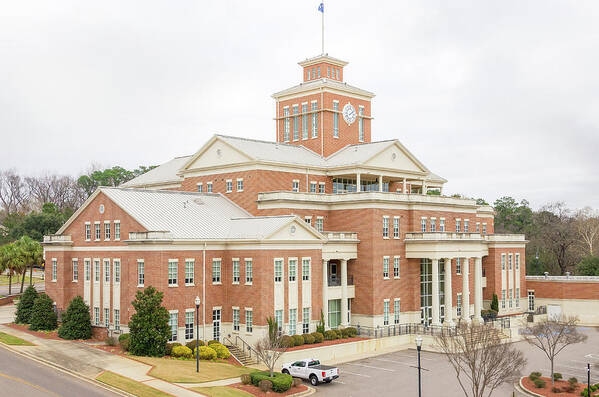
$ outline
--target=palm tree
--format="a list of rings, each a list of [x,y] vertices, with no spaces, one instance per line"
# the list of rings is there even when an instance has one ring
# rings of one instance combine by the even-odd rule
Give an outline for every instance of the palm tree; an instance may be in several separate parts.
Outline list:
[[[9,279],[9,295],[13,294],[12,293],[12,277],[16,272],[19,266],[18,252],[16,248],[13,243],[0,247],[0,268],[4,271],[8,271]]]
[[[27,271],[27,266],[30,266],[30,286],[32,283],[32,273],[34,265],[40,265],[43,258],[43,250],[40,244],[27,236],[24,236],[17,240],[14,244],[17,250],[19,270],[19,274],[22,270],[21,288],[19,292],[23,292],[25,278]]]

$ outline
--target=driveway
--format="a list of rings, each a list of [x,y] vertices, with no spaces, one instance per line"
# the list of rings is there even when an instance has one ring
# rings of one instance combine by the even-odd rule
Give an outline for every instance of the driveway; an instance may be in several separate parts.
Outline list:
[[[329,384],[322,384],[317,387],[317,393],[329,397],[386,396],[418,396],[417,350],[404,350],[339,365],[341,377]],[[567,347],[556,359],[555,371],[561,373],[565,379],[574,376],[580,381],[586,381],[586,362],[593,364],[591,381],[595,383],[599,382],[599,331],[594,328],[580,328],[589,338],[585,343]],[[422,397],[430,397],[442,395],[446,397],[460,397],[464,395],[456,379],[455,372],[442,354],[423,351],[421,355],[422,365]],[[549,362],[541,351],[524,342],[517,342],[516,347],[523,351],[528,362],[523,374],[528,374],[539,369],[544,375],[549,376]],[[511,384],[506,384],[494,392],[493,396],[511,396],[515,390],[516,396],[520,395]]]

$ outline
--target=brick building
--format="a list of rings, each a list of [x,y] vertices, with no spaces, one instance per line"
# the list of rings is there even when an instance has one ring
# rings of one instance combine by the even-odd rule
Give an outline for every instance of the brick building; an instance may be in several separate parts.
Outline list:
[[[481,321],[481,310],[489,305],[494,292],[499,296],[500,315],[514,315],[526,311],[525,244],[524,235],[494,235],[494,209],[469,199],[442,196],[445,179],[432,172],[397,140],[371,141],[372,94],[344,82],[346,62],[324,55],[302,61],[302,83],[275,94],[275,142],[216,135],[193,155],[178,157],[117,188],[99,188],[55,235],[45,237],[47,292],[63,310],[74,296],[81,295],[90,306],[96,329],[125,329],[132,312],[131,301],[138,290],[151,285],[165,293],[165,306],[170,310],[173,339],[184,341],[194,337],[194,297],[201,297],[200,320],[204,340],[236,334],[250,341],[264,335],[267,317],[273,316],[287,334],[313,332],[322,314],[328,327],[382,327],[408,323],[451,325],[459,321]]]

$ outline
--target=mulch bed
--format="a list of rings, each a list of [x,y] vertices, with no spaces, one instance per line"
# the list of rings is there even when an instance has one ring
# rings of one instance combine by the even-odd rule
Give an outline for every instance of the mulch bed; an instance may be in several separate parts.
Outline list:
[[[369,339],[362,337],[356,337],[352,338],[341,339],[331,340],[326,340],[320,343],[311,344],[307,344],[286,349],[288,351],[293,351],[312,348],[340,344],[359,341]]]
[[[569,384],[566,380],[555,381],[554,386],[552,386],[550,378],[546,377],[539,378],[544,380],[546,384],[544,388],[538,388],[533,384],[535,383],[528,378],[530,377],[524,377],[522,380],[522,385],[528,390],[537,394],[542,395],[548,397],[571,397],[580,396],[581,391],[586,387],[586,385],[578,384],[574,392],[565,392],[568,390]],[[551,391],[552,387],[558,387],[562,390],[560,393],[555,393]],[[599,392],[596,392],[593,396],[599,395]]]
[[[107,352],[119,355],[125,356],[125,352],[122,350],[118,344],[115,346],[103,345],[99,345],[93,344],[95,345],[90,345],[88,346],[94,347]]]
[[[51,331],[35,331],[29,330],[28,325],[24,325],[20,324],[10,323],[11,324],[4,324],[9,327],[41,338],[48,339],[61,340],[65,340],[57,336],[57,330]]]
[[[227,386],[231,387],[236,388],[247,392],[255,396],[260,397],[264,397],[269,396],[267,397],[282,396],[289,396],[309,390],[308,387],[304,385],[300,385],[295,387],[292,386],[290,389],[283,393],[278,393],[273,391],[267,392],[263,392],[257,387],[250,384],[249,385],[245,385],[241,383],[236,383]]]

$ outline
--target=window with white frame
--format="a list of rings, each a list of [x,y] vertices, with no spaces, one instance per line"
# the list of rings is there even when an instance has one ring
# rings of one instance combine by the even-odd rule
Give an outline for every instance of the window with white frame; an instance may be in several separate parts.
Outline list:
[[[185,315],[185,338],[186,340],[190,340],[194,339],[194,313],[193,309],[189,310],[186,310]]]
[[[389,258],[390,257],[386,256],[384,257],[383,258],[383,278],[385,279],[389,278]]]
[[[306,216],[304,219],[307,224],[310,225],[311,225],[311,221],[312,217],[310,216]]]
[[[91,224],[88,222],[86,222],[85,225],[85,240],[87,241],[91,240]]]
[[[120,221],[114,221],[114,239],[116,240],[120,240],[121,229],[120,228]]]
[[[484,223],[482,225],[482,231],[483,235],[486,235],[487,233],[487,225],[488,224]]]
[[[393,268],[394,278],[399,278],[400,276],[400,258],[399,256],[395,256],[394,259],[394,263]]]
[[[100,275],[101,269],[100,260],[98,259],[94,259],[94,282],[99,282],[100,280]]]
[[[295,335],[296,333],[297,313],[297,309],[289,309],[289,335]]]
[[[400,299],[396,298],[394,301],[394,324],[399,324],[400,322]]]
[[[91,260],[89,259],[84,259],[84,280],[89,282],[91,279]]]
[[[303,258],[302,261],[302,281],[309,281],[310,279],[310,269],[311,259],[309,258]]]
[[[213,191],[213,183],[211,182],[207,182],[207,191],[208,193],[212,193]]]
[[[142,286],[144,285],[145,277],[144,264],[144,260],[140,259],[138,259],[137,264],[138,286]]]
[[[78,281],[78,260],[77,258],[73,258],[72,261],[72,281]]]
[[[389,236],[389,217],[387,216],[383,216],[382,221],[382,232],[383,238],[388,238]]]
[[[108,308],[104,308],[104,325],[107,329],[109,327],[110,311],[110,309]]]
[[[215,258],[213,259],[212,268],[212,282],[215,283],[220,283],[221,281],[221,259],[219,258]]]
[[[502,270],[505,270],[506,268],[506,254],[501,254],[501,266]]]
[[[252,259],[245,259],[245,268],[246,284],[249,284],[253,282],[253,263]]]
[[[430,231],[432,232],[436,232],[436,218],[431,218],[430,221]]]
[[[466,219],[464,221],[464,232],[467,233],[469,232],[469,221],[470,220]]]
[[[384,325],[389,325],[389,305],[390,305],[388,300],[385,300],[384,303],[384,312],[383,321]]]
[[[106,283],[110,283],[110,267],[111,267],[110,263],[110,259],[104,259],[104,282]]]
[[[236,188],[238,192],[242,192],[244,189],[244,183],[242,178],[238,178],[237,181],[237,186]]]
[[[459,275],[461,274],[461,258],[456,258],[456,274]]]
[[[275,319],[279,331],[282,331],[283,325],[283,310],[275,310]]]
[[[98,307],[94,307],[94,324],[95,326],[99,326],[100,324],[100,308]]]
[[[169,259],[168,262],[168,284],[169,286],[173,286],[178,284],[178,260],[174,259]]]
[[[364,117],[363,119],[364,111],[364,106],[359,106],[358,109],[359,116],[358,120],[359,134],[359,141],[362,142],[364,141]]]
[[[233,308],[233,331],[238,332],[240,329],[240,312],[239,308]]]
[[[457,294],[456,305],[456,315],[459,317],[461,317],[462,313],[462,294],[460,293]]]
[[[318,105],[317,101],[313,101],[311,104],[311,110],[313,111],[312,116],[312,138],[316,138],[318,135],[318,113],[315,111],[318,110]]]
[[[520,288],[516,288],[516,291],[514,299],[515,299],[515,307],[518,308],[520,307]]]
[[[171,329],[171,334],[169,338],[170,343],[171,342],[176,341],[178,336],[178,312],[170,312],[169,315],[169,325]]]
[[[232,180],[226,180],[226,193],[228,193],[232,192],[233,188],[232,184]]]
[[[284,142],[289,142],[290,140],[290,124],[289,113],[289,109],[286,105],[283,110],[284,120]]]
[[[316,193],[317,191],[317,183],[315,181],[311,181],[310,184],[310,192],[312,193]]]
[[[110,240],[111,234],[111,228],[110,223],[109,221],[105,221],[104,224],[104,230],[105,240]]]
[[[323,221],[324,221],[322,217],[317,217],[316,220],[316,229],[320,232],[324,231],[323,230]]]
[[[394,238],[398,238],[400,237],[399,218],[400,217],[396,216],[393,219],[393,236]]]
[[[283,264],[283,259],[275,259],[274,262],[274,281],[277,282],[282,282]]]
[[[507,290],[503,289],[502,290],[501,306],[504,310],[506,307],[506,291]]]
[[[528,295],[527,293],[528,299],[528,311],[535,311],[535,292],[533,291],[528,291]]]
[[[194,283],[195,264],[195,260],[193,259],[186,259],[185,262],[185,284],[188,285],[193,285]]]
[[[299,110],[299,106],[297,105],[293,105],[292,110],[294,116],[293,117],[293,140],[295,141],[299,140],[299,115],[298,117]]]
[[[202,184],[201,182],[197,184],[197,191],[201,193],[203,192],[203,182]]]
[[[509,308],[512,308],[513,306],[513,291],[511,287],[508,291],[508,298]]]
[[[516,253],[518,254],[515,254],[515,269],[518,270],[519,270],[520,264],[520,254]]]
[[[245,311],[246,329],[246,333],[252,333],[253,331],[253,312],[251,309],[247,309],[247,307]]]
[[[95,222],[94,227],[95,225],[95,240],[98,241],[100,240],[101,236],[100,222]]]
[[[511,254],[508,254],[508,269],[511,270],[512,270],[512,264],[513,258],[513,254],[509,253]]]
[[[299,192],[300,187],[299,186],[299,180],[293,180],[292,183],[292,191],[295,192]]]
[[[310,318],[310,309],[309,307],[305,307],[303,308],[302,317],[302,333],[304,334],[308,334],[309,332]]]
[[[440,218],[439,223],[439,231],[441,232],[445,232],[445,220],[444,218]]]
[[[476,222],[476,228],[475,232],[478,233],[480,233],[480,222]]]
[[[421,232],[423,232],[423,233],[427,231],[427,220],[424,216],[422,219],[421,217]]]
[[[308,103],[306,102],[307,103],[302,103],[302,139],[305,140],[309,138],[309,122],[308,107]]]
[[[238,258],[233,258],[232,261],[232,272],[233,278],[232,280],[233,284],[239,284],[240,278],[240,263]]]
[[[325,192],[325,184],[324,182],[320,182],[319,185],[319,191],[317,191],[321,194],[324,194]]]
[[[57,259],[53,258],[52,261],[52,281],[57,281]]]
[[[121,264],[120,259],[115,259],[114,258],[113,263],[114,271],[113,269],[114,282],[116,283],[120,283],[121,275]]]
[[[289,259],[288,265],[289,269],[288,273],[289,279],[290,282],[294,282],[296,281],[297,271],[297,259]]]
[[[339,136],[339,102],[337,101],[333,101],[333,136],[336,138],[340,137]]]
[[[456,219],[456,232],[461,232],[461,221],[460,219]]]
[[[119,329],[120,331],[120,310],[118,309],[114,309],[114,314],[113,312],[114,319],[113,317],[114,325],[114,329],[118,331]]]

